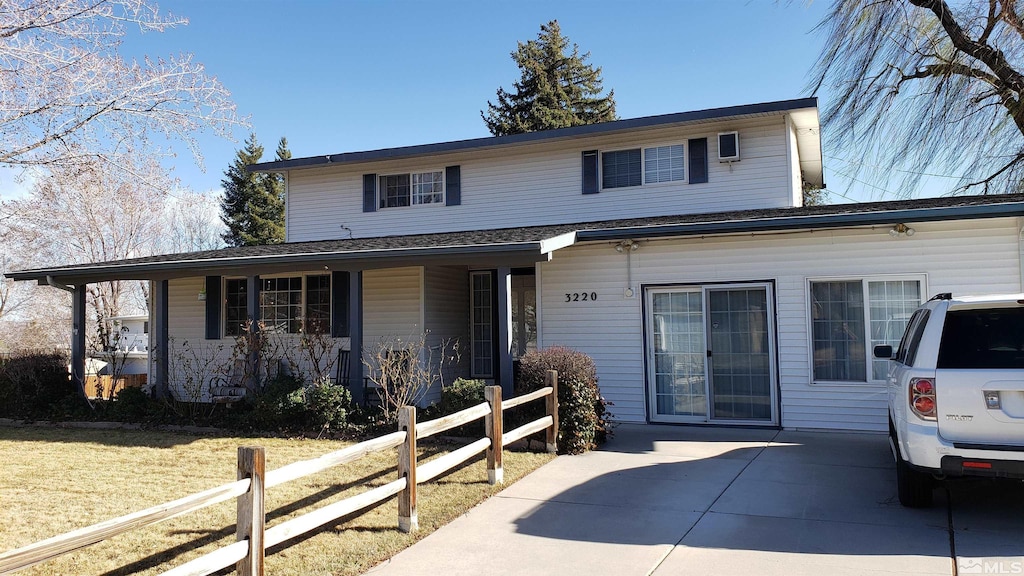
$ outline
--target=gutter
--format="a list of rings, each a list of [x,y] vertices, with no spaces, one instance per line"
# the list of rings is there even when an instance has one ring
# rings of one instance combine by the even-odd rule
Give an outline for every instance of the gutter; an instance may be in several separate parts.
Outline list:
[[[627,227],[609,229],[579,230],[577,236],[579,241],[684,236],[692,236],[807,229],[827,229],[863,225],[882,225],[913,221],[941,221],[999,217],[1024,216],[1024,202],[969,206],[955,206],[872,212],[784,217],[764,219],[740,220]]]
[[[63,290],[70,292],[75,292],[75,288],[71,286],[64,284],[58,282],[54,280],[52,275],[46,275],[45,280],[46,285]]]

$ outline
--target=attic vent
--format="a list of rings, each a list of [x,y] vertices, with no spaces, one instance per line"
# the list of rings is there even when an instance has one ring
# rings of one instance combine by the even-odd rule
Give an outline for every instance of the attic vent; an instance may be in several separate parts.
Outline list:
[[[718,133],[718,154],[720,162],[731,162],[740,160],[739,138],[736,130],[731,132]]]

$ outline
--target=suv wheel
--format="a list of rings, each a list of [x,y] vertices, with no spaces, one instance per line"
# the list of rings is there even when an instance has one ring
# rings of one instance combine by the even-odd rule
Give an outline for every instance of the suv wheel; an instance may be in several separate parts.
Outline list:
[[[914,469],[904,461],[896,443],[896,471],[899,502],[905,507],[918,508],[923,508],[931,506],[933,501],[933,484],[931,476]]]

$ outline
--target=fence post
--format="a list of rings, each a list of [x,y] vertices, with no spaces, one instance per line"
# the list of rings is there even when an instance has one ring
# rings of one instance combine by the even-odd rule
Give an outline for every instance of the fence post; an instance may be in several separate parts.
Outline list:
[[[407,432],[406,440],[398,449],[397,473],[399,478],[403,477],[407,478],[407,487],[398,494],[398,501],[399,529],[406,533],[418,531],[418,523],[416,499],[417,484],[416,479],[417,440],[416,427],[416,408],[409,406],[405,406],[399,409],[398,419],[399,429]]]
[[[557,442],[559,427],[558,404],[558,373],[554,370],[547,370],[545,376],[545,387],[552,387],[552,392],[546,399],[546,409],[547,415],[552,417],[553,425],[546,430],[546,450],[550,453],[557,453]]]
[[[251,478],[252,482],[249,491],[237,499],[237,516],[236,541],[248,540],[249,549],[247,557],[237,563],[237,575],[242,576],[264,576],[264,540],[265,518],[264,492],[265,452],[263,447],[238,447],[238,479]]]
[[[487,470],[489,484],[503,484],[503,467],[502,463],[503,445],[503,422],[502,399],[502,390],[500,386],[489,386],[484,389],[486,401],[490,404],[491,411],[485,418],[486,435],[492,441],[486,452]]]

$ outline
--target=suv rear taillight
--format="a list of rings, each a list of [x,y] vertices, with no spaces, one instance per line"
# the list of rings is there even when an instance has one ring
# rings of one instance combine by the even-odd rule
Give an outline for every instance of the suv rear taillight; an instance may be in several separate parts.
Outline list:
[[[909,383],[909,404],[912,410],[919,418],[932,421],[936,420],[936,398],[934,380],[927,378],[912,378]]]

